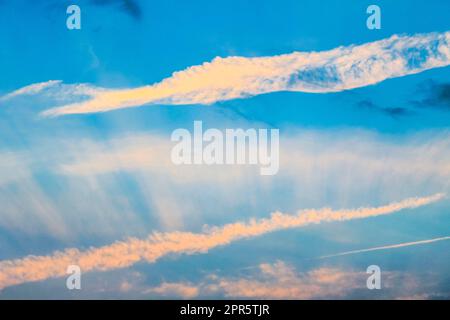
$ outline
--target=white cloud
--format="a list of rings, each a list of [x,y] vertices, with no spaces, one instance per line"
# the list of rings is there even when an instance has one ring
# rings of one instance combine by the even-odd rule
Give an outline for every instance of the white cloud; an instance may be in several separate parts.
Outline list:
[[[175,166],[170,159],[171,143],[161,136],[130,136],[111,140],[100,143],[78,143],[78,152],[55,169],[68,177],[92,178],[120,172],[126,172],[133,175],[142,185],[142,189],[151,189],[152,185],[148,181],[160,178],[172,193],[183,187],[183,193],[193,194],[196,186],[201,186],[225,195],[231,195],[234,203],[238,202],[241,196],[246,203],[251,195],[260,198],[259,188],[263,188],[265,194],[275,197],[278,191],[277,185],[291,186],[294,200],[284,195],[281,200],[289,207],[291,203],[306,203],[310,206],[322,205],[324,201],[344,206],[355,205],[352,199],[361,199],[361,203],[371,201],[374,196],[382,201],[388,201],[398,198],[407,197],[412,194],[423,194],[450,191],[450,138],[447,132],[427,133],[405,136],[394,140],[362,131],[350,130],[337,132],[333,130],[322,132],[303,130],[297,132],[290,132],[290,137],[282,136],[280,144],[280,169],[278,175],[268,178],[258,177],[257,169],[250,166]],[[323,197],[325,187],[329,192],[328,198]],[[254,186],[249,191],[247,185]]]
[[[1,205],[0,216],[0,226],[9,229],[34,235],[39,234],[48,234],[65,239],[68,235],[68,231],[51,198],[41,187],[37,179],[33,176],[32,161],[27,157],[26,153],[0,152],[0,201]]]
[[[280,91],[295,91],[317,93],[337,92],[375,84],[388,79],[417,73],[430,69],[448,66],[450,62],[450,32],[405,36],[395,35],[387,39],[361,45],[354,45],[321,52],[297,52],[276,56],[251,58],[239,57],[216,58],[212,61],[180,71],[156,84],[130,89],[110,89],[87,86],[80,92],[79,85],[74,85],[74,90],[63,93],[68,101],[73,98],[73,93],[88,95],[88,99],[83,101],[68,102],[64,105],[43,112],[47,116],[58,116],[66,114],[92,113],[151,104],[183,105],[188,104],[210,104],[218,101],[227,100]]]

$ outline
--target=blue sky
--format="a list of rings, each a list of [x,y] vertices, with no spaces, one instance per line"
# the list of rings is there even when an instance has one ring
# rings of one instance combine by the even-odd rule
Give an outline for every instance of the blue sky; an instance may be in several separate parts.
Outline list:
[[[267,218],[276,211],[294,215],[298,210],[327,208],[338,209],[374,208],[411,199],[419,200],[450,192],[450,142],[449,57],[440,65],[412,72],[386,76],[383,80],[338,90],[312,93],[300,88],[266,91],[204,103],[193,102],[175,90],[166,100],[147,101],[127,109],[119,103],[116,110],[47,116],[41,112],[88,101],[89,91],[116,90],[156,85],[176,72],[211,61],[218,57],[273,58],[284,54],[320,52],[336,49],[337,59],[354,55],[340,53],[354,45],[369,45],[398,34],[408,64],[433,60],[415,42],[419,34],[427,34],[425,46],[448,53],[450,3],[444,0],[416,1],[257,1],[149,1],[127,0],[43,1],[36,2],[0,0],[0,229],[0,266],[14,259],[18,266],[30,255],[55,257],[54,251],[75,248],[82,252],[132,238],[143,239],[155,232],[202,232],[203,225],[216,226]],[[357,220],[323,222],[236,240],[192,254],[182,252],[169,253],[153,261],[142,259],[125,267],[83,272],[83,290],[70,292],[65,286],[65,270],[47,271],[35,281],[24,279],[6,286],[15,269],[0,270],[0,298],[36,298],[272,298],[267,292],[280,292],[275,298],[449,298],[449,241],[322,259],[316,257],[341,252],[450,236],[447,197],[416,206],[405,205],[400,212]],[[280,172],[275,176],[263,177],[249,167],[177,167],[167,166],[171,148],[170,133],[177,128],[192,128],[194,120],[201,120],[207,128],[276,128],[280,130]],[[367,290],[365,269],[372,264],[380,265],[387,284],[382,290]],[[66,7],[71,4],[80,5],[82,30],[66,29]],[[382,11],[382,30],[368,30],[366,8],[375,2]],[[33,94],[19,94],[3,100],[14,90],[52,80],[61,81]],[[299,87],[305,75],[318,76],[308,66],[297,74]],[[281,289],[287,282],[295,285],[294,296],[284,295]],[[385,72],[395,68],[394,61],[387,61]],[[249,294],[243,287],[253,288]]]

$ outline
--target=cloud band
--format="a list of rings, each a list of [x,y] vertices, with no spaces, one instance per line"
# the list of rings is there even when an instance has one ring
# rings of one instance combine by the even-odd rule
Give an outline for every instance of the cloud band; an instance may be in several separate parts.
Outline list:
[[[404,36],[395,35],[387,39],[355,46],[340,47],[329,51],[317,52],[298,52],[275,56],[250,58],[238,57],[216,58],[212,61],[180,71],[156,84],[131,89],[111,90],[100,88],[92,90],[88,99],[81,102],[71,103],[45,111],[43,114],[47,116],[58,116],[66,114],[92,113],[151,104],[183,105],[188,104],[209,104],[219,101],[241,98],[278,91],[294,91],[316,93],[325,93],[342,91],[375,84],[385,80],[417,73],[431,69],[450,65],[450,32]]]
[[[82,272],[97,271],[104,271],[128,267],[140,261],[154,262],[165,255],[172,254],[186,254],[203,253],[215,247],[222,246],[241,239],[254,237],[279,230],[294,228],[316,223],[366,218],[394,213],[404,209],[417,208],[441,200],[445,195],[437,194],[428,197],[416,198],[411,198],[384,206],[363,208],[348,210],[334,210],[327,208],[316,210],[303,210],[294,215],[290,215],[279,212],[273,213],[270,218],[255,220],[245,223],[239,222],[217,227],[208,228],[202,233],[181,232],[155,233],[143,240],[133,238],[106,246],[82,251],[73,248],[57,252],[47,256],[28,256],[21,259],[0,261],[0,289],[10,286],[27,282],[44,280],[49,278],[65,276],[67,266],[75,264],[80,266]]]

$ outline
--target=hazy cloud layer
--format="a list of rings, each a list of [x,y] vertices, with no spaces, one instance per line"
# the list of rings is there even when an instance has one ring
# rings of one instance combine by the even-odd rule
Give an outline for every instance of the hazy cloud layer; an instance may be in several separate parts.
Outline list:
[[[142,290],[144,297],[157,297],[190,299],[197,298],[222,297],[236,299],[348,299],[360,298],[377,299],[443,299],[448,298],[448,294],[439,288],[440,281],[436,281],[436,276],[432,274],[423,274],[419,275],[408,272],[392,270],[383,270],[382,277],[382,290],[368,290],[366,284],[368,274],[359,268],[328,267],[323,266],[305,271],[300,270],[292,265],[283,261],[278,261],[271,263],[262,263],[254,268],[246,268],[246,272],[240,272],[239,276],[224,276],[213,273],[209,274],[197,282],[184,281],[178,282],[163,282],[157,286]],[[411,292],[410,296],[403,296],[404,291]],[[429,292],[424,294],[424,290]]]
[[[328,206],[337,208],[356,207],[367,204],[378,205],[419,194],[450,193],[450,139],[447,132],[427,133],[406,136],[392,141],[382,136],[358,130],[321,132],[303,130],[282,138],[280,149],[280,171],[276,176],[260,177],[257,166],[175,166],[170,158],[172,144],[167,135],[134,134],[113,139],[97,140],[85,139],[40,141],[35,149],[0,153],[0,199],[4,209],[0,211],[0,226],[15,232],[19,231],[29,235],[46,234],[60,241],[90,233],[108,242],[130,236],[144,237],[152,230],[188,230],[204,223],[220,224],[239,219],[242,211],[255,216],[264,215],[268,208],[288,212],[301,208]],[[49,177],[53,183],[49,186],[58,186],[57,192],[42,183],[44,177]],[[90,224],[82,223],[89,218]]]

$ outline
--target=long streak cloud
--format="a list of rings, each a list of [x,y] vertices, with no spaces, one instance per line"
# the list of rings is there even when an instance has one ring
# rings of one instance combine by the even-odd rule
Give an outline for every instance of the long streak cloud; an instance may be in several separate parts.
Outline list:
[[[70,85],[57,85],[53,81],[53,90],[59,91],[66,104],[44,111],[43,115],[48,116],[101,112],[150,104],[182,105],[189,104],[211,104],[215,102],[246,97],[278,91],[293,91],[315,93],[337,92],[372,85],[391,78],[401,77],[431,69],[448,66],[450,62],[450,31],[440,33],[419,34],[411,36],[402,36],[394,35],[390,38],[360,45],[353,45],[320,52],[297,52],[275,56],[257,57],[250,58],[235,56],[223,58],[217,57],[211,61],[176,72],[171,76],[156,84],[129,89],[109,89],[80,84]],[[75,95],[84,96],[84,100],[70,101]],[[27,87],[26,93],[37,89],[32,85]],[[21,93],[20,88],[13,96]]]
[[[364,249],[355,250],[329,255],[319,257],[319,259],[323,259],[328,258],[343,256],[356,254],[369,252],[376,251],[394,249],[412,246],[428,244],[441,241],[450,240],[450,236],[446,236],[444,237],[443,237],[431,239],[404,243],[392,245],[382,246]]]
[[[106,246],[81,251],[75,248],[59,251],[47,256],[28,256],[21,259],[0,261],[0,289],[28,282],[44,280],[49,278],[64,276],[69,265],[79,265],[83,272],[96,271],[104,271],[128,267],[140,261],[154,262],[165,255],[172,254],[184,254],[204,253],[213,248],[225,245],[237,240],[259,236],[274,231],[305,226],[316,223],[366,218],[394,213],[404,209],[412,209],[438,201],[444,198],[444,194],[436,194],[428,197],[412,198],[378,207],[371,207],[346,210],[334,210],[327,208],[316,210],[302,210],[293,216],[279,212],[272,213],[271,217],[258,220],[254,219],[246,223],[238,222],[218,227],[209,227],[201,233],[181,232],[155,233],[143,240],[133,238]]]

